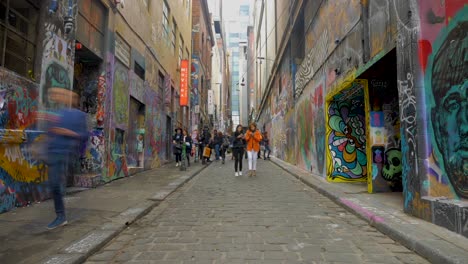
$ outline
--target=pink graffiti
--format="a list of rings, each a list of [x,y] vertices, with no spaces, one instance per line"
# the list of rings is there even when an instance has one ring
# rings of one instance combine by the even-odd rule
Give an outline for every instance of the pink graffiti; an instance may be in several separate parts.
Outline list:
[[[368,219],[372,222],[378,223],[382,223],[386,220],[385,219],[368,210],[353,202],[349,200],[344,198],[340,198],[340,201],[347,206],[353,209],[361,215]]]

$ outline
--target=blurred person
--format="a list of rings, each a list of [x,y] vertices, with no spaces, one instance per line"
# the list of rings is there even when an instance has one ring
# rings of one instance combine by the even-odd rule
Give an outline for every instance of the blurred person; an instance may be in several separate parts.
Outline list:
[[[235,162],[234,169],[235,167],[235,176],[242,176],[242,164],[243,160],[242,160],[244,152],[245,144],[245,138],[242,125],[239,124],[236,128],[236,130],[232,139],[232,149]]]
[[[68,222],[66,217],[64,201],[64,178],[69,164],[69,160],[73,160],[78,154],[80,144],[88,137],[87,130],[86,114],[78,109],[72,108],[69,106],[78,107],[79,95],[64,88],[53,88],[49,88],[47,92],[49,101],[57,107],[54,113],[48,114],[46,118],[47,122],[47,155],[47,163],[48,167],[50,188],[54,202],[54,206],[56,214],[56,219],[47,226],[48,229],[54,229],[58,227],[66,225]]]
[[[222,160],[222,164],[225,164],[225,161],[226,153],[229,147],[230,143],[230,141],[228,135],[223,135],[222,131],[218,132],[218,136],[220,139],[220,156]]]
[[[263,140],[262,139],[265,150],[264,148],[264,160],[270,159],[270,155],[271,151],[270,146],[270,140],[268,136],[268,132],[265,131],[264,133]],[[268,151],[268,155],[267,157],[267,153]]]
[[[245,139],[247,143],[248,162],[249,166],[249,177],[252,176],[256,176],[256,167],[257,163],[258,153],[260,150],[260,143],[262,139],[262,136],[255,123],[251,123],[248,130],[245,135]]]
[[[202,160],[202,164],[205,164],[206,162],[210,162],[210,157],[204,157],[203,153],[205,147],[209,147],[210,149],[211,138],[211,134],[207,125],[205,125],[203,129],[202,133],[199,138],[200,148],[199,152]]]
[[[186,129],[184,129],[183,132],[183,141],[186,145],[186,153],[187,163],[190,168],[190,157],[189,153],[191,153],[192,149],[193,141],[191,137],[188,133]]]
[[[178,167],[181,165],[182,157],[182,147],[183,139],[182,130],[181,128],[177,128],[175,131],[175,135],[173,137],[173,149],[176,160],[176,167]]]
[[[213,144],[215,151],[215,160],[218,161],[220,160],[220,153],[223,140],[223,134],[221,131],[217,132],[217,130],[214,130]]]

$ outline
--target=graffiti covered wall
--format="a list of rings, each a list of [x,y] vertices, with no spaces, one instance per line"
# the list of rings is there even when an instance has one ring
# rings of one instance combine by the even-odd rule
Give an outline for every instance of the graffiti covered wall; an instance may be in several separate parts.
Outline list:
[[[366,147],[367,141],[367,137],[366,132],[367,128],[365,103],[367,87],[367,81],[355,81],[332,98],[327,104],[327,132],[326,134],[328,147],[327,156],[328,154],[327,165],[327,179],[330,181],[345,182],[358,181],[367,181],[368,174],[367,163],[367,151]]]
[[[369,177],[369,193],[377,192],[402,191],[402,164],[401,147],[400,126],[398,97],[396,85],[396,80],[381,80],[373,79],[369,81],[369,98],[371,111],[369,115],[370,121],[370,138],[369,146],[371,149],[371,177]]]
[[[39,96],[38,85],[2,68],[0,68],[0,185],[0,213],[7,211],[16,206],[24,206],[32,202],[40,201],[48,197],[46,181],[47,179],[47,170],[43,161],[39,159],[35,147],[44,140],[44,136],[40,132],[36,130],[37,125],[35,115],[38,108],[38,100]]]
[[[324,87],[325,83],[323,79],[316,86],[312,86],[316,83],[311,81],[298,101],[296,109],[297,125],[297,138],[298,142],[296,146],[297,164],[298,166],[310,171],[314,174],[325,177],[324,165],[325,167],[325,129],[324,125],[325,121],[324,104]]]
[[[427,157],[428,173],[426,180],[429,186],[427,195],[432,196],[439,196],[468,198],[468,82],[467,78],[468,74],[467,60],[468,48],[468,36],[466,32],[468,25],[468,4],[464,1],[446,1],[445,7],[441,7],[427,3],[421,3],[421,9],[431,11],[440,19],[424,19],[421,25],[421,38],[419,42],[426,52],[431,50],[428,58],[422,57],[423,61],[427,61],[427,65],[421,65],[425,71],[425,90],[427,101],[427,108],[429,156]]]

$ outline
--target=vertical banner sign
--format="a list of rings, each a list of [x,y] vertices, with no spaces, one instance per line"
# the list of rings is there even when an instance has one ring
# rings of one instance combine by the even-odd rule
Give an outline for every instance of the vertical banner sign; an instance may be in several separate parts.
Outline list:
[[[188,104],[189,91],[188,90],[188,68],[189,64],[188,60],[181,60],[180,79],[180,106],[187,106]]]
[[[208,90],[208,114],[213,115],[214,113],[214,107],[213,94],[213,90],[209,89],[211,90]]]

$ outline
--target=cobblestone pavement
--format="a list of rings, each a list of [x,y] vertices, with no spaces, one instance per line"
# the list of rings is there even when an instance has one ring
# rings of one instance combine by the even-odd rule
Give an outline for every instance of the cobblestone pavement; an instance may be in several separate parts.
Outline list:
[[[327,198],[306,186],[270,162],[259,160],[257,176],[250,178],[246,176],[234,177],[232,160],[225,164],[215,163],[159,206],[108,244],[104,249],[89,258],[87,263],[205,263],[265,263],[270,264],[285,263],[428,263],[427,261],[389,238]]]

